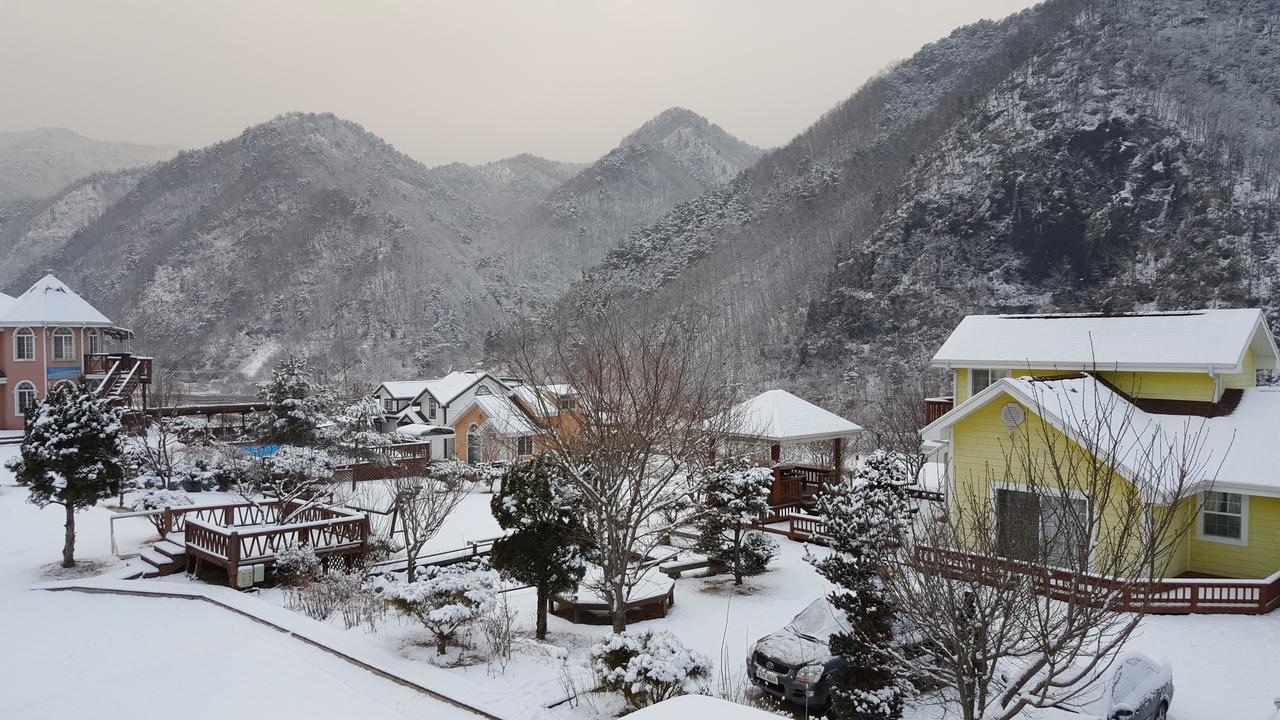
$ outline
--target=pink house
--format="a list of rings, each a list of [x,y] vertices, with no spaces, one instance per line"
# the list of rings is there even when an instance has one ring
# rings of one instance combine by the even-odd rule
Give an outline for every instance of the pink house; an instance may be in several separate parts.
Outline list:
[[[151,378],[151,359],[134,356],[126,350],[130,331],[119,327],[51,274],[45,276],[16,298],[0,293],[0,431],[22,430],[27,410],[59,383],[82,380],[90,383],[98,393],[116,402],[127,403],[136,389],[141,388],[144,395]]]

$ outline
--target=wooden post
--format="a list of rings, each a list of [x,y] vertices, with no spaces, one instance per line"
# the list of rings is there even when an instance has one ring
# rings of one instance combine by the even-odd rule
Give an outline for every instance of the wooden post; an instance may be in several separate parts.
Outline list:
[[[780,461],[781,453],[781,445],[777,443],[773,443],[770,448],[770,458],[772,462],[777,463]]]
[[[835,479],[838,483],[842,477],[843,471],[844,445],[844,439],[837,437],[832,440],[831,462],[835,472]]]
[[[229,533],[227,548],[227,559],[228,563],[227,570],[230,586],[237,589],[237,577],[240,558],[240,543],[238,531],[233,530]]]

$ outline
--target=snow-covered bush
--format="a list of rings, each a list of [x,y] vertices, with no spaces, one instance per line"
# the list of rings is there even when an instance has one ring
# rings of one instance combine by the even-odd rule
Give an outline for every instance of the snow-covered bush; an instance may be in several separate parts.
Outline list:
[[[438,654],[445,654],[450,642],[454,640],[459,632],[492,611],[496,604],[499,573],[476,563],[464,563],[445,567],[427,567],[420,571],[415,582],[394,582],[383,585],[383,592],[393,608],[420,621],[434,636]]]
[[[286,548],[276,553],[275,563],[272,568],[276,579],[284,584],[299,585],[319,577],[322,569],[322,562],[310,545],[298,545]]]
[[[303,613],[316,620],[326,620],[340,609],[346,609],[354,603],[363,603],[366,590],[364,577],[357,573],[349,573],[332,569],[318,574],[313,580],[285,589],[286,605],[289,609]]]
[[[707,694],[709,690],[708,681],[711,674],[711,662],[706,656],[687,648],[670,632],[641,632],[625,631],[613,635],[604,642],[591,647],[593,666],[605,689],[621,692],[631,707],[640,708],[683,694]]]
[[[331,417],[333,406],[333,392],[313,379],[305,359],[290,357],[280,362],[273,370],[271,381],[258,385],[258,397],[270,404],[270,412],[264,414],[258,429],[264,440],[285,443],[311,444],[321,439],[322,427],[331,426]]]
[[[145,489],[139,495],[135,496],[130,504],[130,510],[137,512],[159,510],[171,507],[189,506],[193,504],[191,498],[183,492],[171,490],[155,489]],[[165,535],[163,515],[148,515],[148,519],[153,525],[161,536]]]
[[[213,429],[208,419],[195,416],[179,416],[181,417],[162,418],[160,422],[164,424],[171,433],[184,443],[191,444],[203,444],[213,441]]]

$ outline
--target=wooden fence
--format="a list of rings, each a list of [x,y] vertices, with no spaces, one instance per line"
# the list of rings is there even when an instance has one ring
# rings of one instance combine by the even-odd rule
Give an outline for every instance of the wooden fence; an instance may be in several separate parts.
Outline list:
[[[1167,578],[1152,580],[1134,580],[1100,576],[1044,567],[1036,564],[942,548],[920,547],[916,549],[915,564],[922,570],[942,576],[974,581],[998,587],[1021,578],[1032,578],[1039,594],[1061,600],[1097,605],[1106,602],[1122,611],[1158,614],[1264,614],[1280,606],[1280,571],[1264,579]]]

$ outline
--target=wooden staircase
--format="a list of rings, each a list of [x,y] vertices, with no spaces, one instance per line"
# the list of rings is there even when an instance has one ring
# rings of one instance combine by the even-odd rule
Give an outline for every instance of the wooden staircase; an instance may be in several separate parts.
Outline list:
[[[170,575],[185,570],[187,565],[187,556],[184,541],[179,534],[160,541],[140,553],[140,557],[154,569],[143,572],[143,578],[151,578]]]

